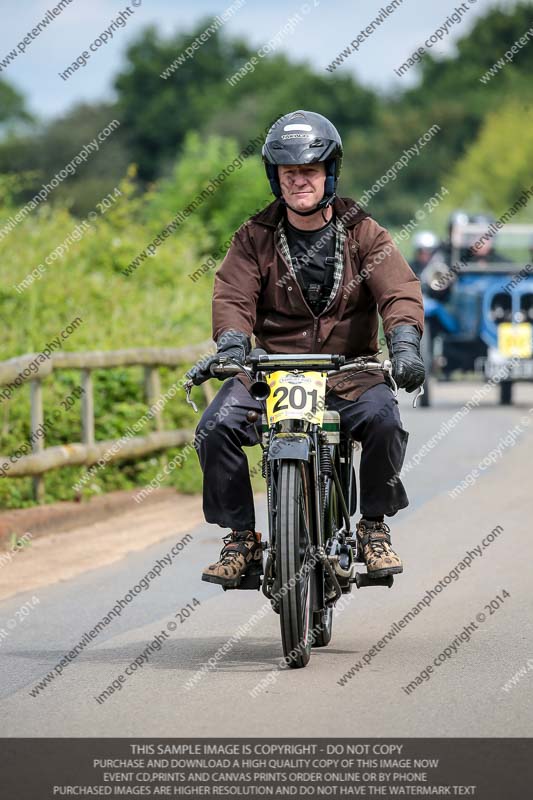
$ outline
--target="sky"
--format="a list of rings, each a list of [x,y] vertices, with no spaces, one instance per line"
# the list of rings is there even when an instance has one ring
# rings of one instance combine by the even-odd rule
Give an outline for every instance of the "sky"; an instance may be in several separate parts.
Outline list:
[[[57,7],[58,0],[24,0],[18,4],[0,0],[4,10],[0,32],[0,76],[23,93],[32,112],[44,119],[59,115],[77,103],[113,99],[112,81],[123,65],[125,49],[146,25],[155,25],[163,36],[190,30],[202,19],[221,14],[235,0],[183,2],[176,0],[128,0],[84,0],[72,0],[37,37],[23,41],[49,9]],[[299,61],[308,61],[317,71],[324,70],[380,12],[392,0],[307,0],[288,0],[240,0],[243,4],[223,27],[227,34],[244,36],[255,47],[260,48],[283,29],[277,50]],[[432,48],[432,54],[441,55],[453,51],[455,39],[467,33],[476,18],[492,7],[514,6],[514,0],[395,0],[397,7],[366,40],[334,72],[338,74],[351,74],[366,85],[386,90],[405,87],[416,81],[416,70],[410,69],[401,79],[393,72],[462,4],[465,8],[461,21],[450,25],[441,42]],[[111,39],[92,53],[86,64],[64,81],[60,76],[93,41],[123,12],[124,27],[116,27]],[[18,55],[3,67],[1,62],[14,49]]]

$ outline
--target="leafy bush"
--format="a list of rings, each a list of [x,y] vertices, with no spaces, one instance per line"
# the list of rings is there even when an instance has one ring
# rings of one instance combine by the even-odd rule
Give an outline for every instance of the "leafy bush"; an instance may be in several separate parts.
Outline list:
[[[253,154],[169,238],[128,277],[122,273],[181,209],[187,206],[214,176],[230,164],[239,152],[237,143],[217,137],[202,143],[192,135],[172,176],[141,196],[136,193],[133,168],[116,189],[111,207],[90,223],[75,218],[68,209],[51,201],[36,209],[0,241],[4,280],[0,295],[0,313],[7,324],[0,346],[0,361],[30,352],[38,353],[78,315],[84,321],[63,344],[64,350],[107,350],[134,347],[177,347],[210,339],[212,268],[197,283],[189,277],[254,210],[268,202],[267,184],[259,159]],[[143,377],[140,367],[94,371],[96,439],[103,440],[119,437],[147,411],[142,393]],[[80,371],[59,371],[43,382],[45,417],[58,407],[63,412],[46,437],[47,447],[81,439],[80,399],[67,412],[60,404],[80,382]],[[83,491],[84,496],[110,490],[143,485],[156,476],[166,458],[170,460],[178,449],[134,462],[121,462],[99,469]],[[30,438],[29,384],[24,384],[6,401],[0,401],[0,452],[9,455]],[[46,500],[71,499],[76,495],[72,487],[85,473],[85,468],[69,467],[45,475]],[[164,427],[194,429],[198,419],[180,391],[164,408]],[[0,480],[0,506],[15,507],[31,504],[31,478]],[[202,480],[196,456],[193,452],[179,468],[174,469],[165,483],[185,491],[199,491]],[[16,213],[12,198],[13,180],[5,178],[0,218],[5,220]],[[161,369],[163,392],[181,377],[190,364],[178,370]],[[45,258],[63,243],[64,254],[47,266]],[[77,226],[82,232],[81,239],[64,244]],[[194,394],[200,408],[205,405],[200,388]],[[34,278],[30,285],[21,286],[34,269]]]

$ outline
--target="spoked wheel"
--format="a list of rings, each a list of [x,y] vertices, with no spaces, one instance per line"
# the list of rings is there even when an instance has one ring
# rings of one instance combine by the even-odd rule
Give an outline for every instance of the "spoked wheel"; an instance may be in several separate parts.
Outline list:
[[[305,667],[309,661],[311,652],[312,638],[314,581],[311,566],[311,549],[312,539],[310,502],[311,503],[308,466],[307,462],[283,461],[279,464],[277,504],[277,530],[278,574],[280,578],[279,597],[279,606],[283,652],[287,663],[292,668]]]

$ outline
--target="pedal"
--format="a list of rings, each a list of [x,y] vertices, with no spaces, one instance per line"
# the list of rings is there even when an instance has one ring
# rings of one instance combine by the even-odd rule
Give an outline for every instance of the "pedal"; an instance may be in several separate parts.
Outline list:
[[[248,590],[259,590],[261,586],[261,573],[246,573],[241,580],[240,584],[236,587],[237,589]]]
[[[353,581],[358,589],[370,586],[384,586],[391,588],[394,582],[394,578],[392,574],[384,577],[372,578],[367,573],[361,572],[357,572],[354,577]]]
[[[250,590],[259,590],[261,586],[261,577],[263,574],[263,565],[262,560],[258,563],[254,563],[250,564],[246,571],[242,576],[238,585],[234,587],[227,587],[223,586],[224,591],[235,589]]]

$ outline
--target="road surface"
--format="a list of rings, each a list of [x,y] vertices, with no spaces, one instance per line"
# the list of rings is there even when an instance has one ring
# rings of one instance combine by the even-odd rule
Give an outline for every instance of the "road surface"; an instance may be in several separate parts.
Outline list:
[[[110,564],[55,584],[18,594],[0,604],[0,655],[2,659],[0,710],[3,736],[399,736],[531,736],[533,729],[533,593],[530,588],[533,539],[531,535],[533,447],[533,386],[518,386],[514,407],[498,407],[494,389],[460,421],[449,422],[480,386],[465,383],[436,385],[434,408],[412,410],[409,397],[402,393],[402,416],[410,437],[406,462],[418,453],[418,462],[404,478],[412,504],[390,520],[394,545],[404,559],[404,572],[391,588],[354,589],[344,609],[336,613],[332,645],[315,651],[305,670],[283,670],[278,616],[265,610],[262,592],[227,591],[200,581],[201,568],[218,556],[221,530],[203,523],[191,529],[188,541],[155,578],[70,661],[63,658],[115,606],[185,534],[168,514],[168,538]],[[264,497],[257,503],[258,530],[266,530]],[[470,550],[471,566],[451,573]],[[51,670],[55,676],[37,692],[35,688]],[[471,473],[466,490],[449,495]],[[141,664],[125,677],[125,669],[137,659]],[[444,422],[448,432],[436,441],[434,437]],[[216,668],[200,672],[209,658]],[[431,602],[419,603],[432,588]],[[418,605],[418,611],[405,622],[406,614]],[[141,514],[137,526],[147,524]]]

